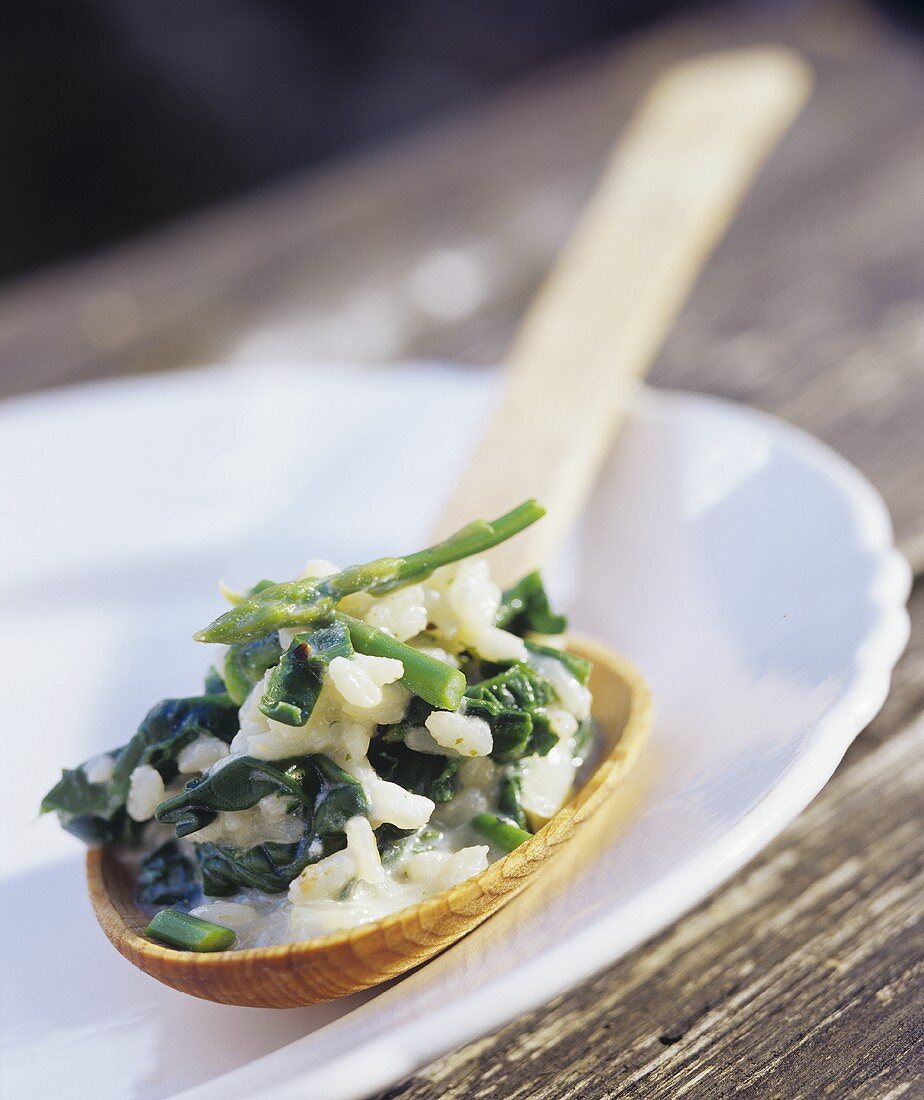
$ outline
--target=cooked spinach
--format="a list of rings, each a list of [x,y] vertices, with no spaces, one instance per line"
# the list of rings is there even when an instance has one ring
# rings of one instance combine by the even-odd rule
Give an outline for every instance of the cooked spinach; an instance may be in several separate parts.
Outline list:
[[[338,656],[353,657],[354,651],[349,632],[343,623],[335,621],[329,625],[310,632],[298,634],[271,673],[260,703],[260,709],[267,717],[291,726],[302,726],[308,721],[320,693],[326,668]]]
[[[381,778],[396,783],[413,793],[427,797],[438,803],[450,801],[455,793],[455,776],[462,762],[462,757],[451,757],[415,751],[400,741],[389,741],[382,737],[377,737],[371,742],[368,755],[369,761]]]
[[[559,634],[567,628],[567,618],[552,611],[540,573],[535,571],[526,575],[515,585],[504,591],[495,622],[497,626],[520,635],[533,631],[544,634]]]
[[[322,838],[307,831],[298,842],[289,844],[268,842],[249,848],[241,848],[208,842],[196,844],[196,857],[203,884],[203,891],[206,895],[224,897],[237,893],[244,886],[270,893],[283,893],[305,867],[344,847],[345,836]]]
[[[510,774],[501,779],[499,786],[497,802],[500,815],[513,823],[522,830],[530,831],[526,814],[522,804],[521,777],[517,774]]]
[[[292,843],[269,842],[246,848],[207,842],[196,843],[196,857],[206,895],[227,896],[246,886],[272,893],[282,892],[305,867],[344,847],[346,822],[352,817],[369,813],[368,799],[360,783],[324,755],[311,755],[270,763],[246,757],[236,759],[202,779],[191,781],[183,793],[158,806],[157,819],[176,824],[178,836],[187,835],[206,825],[218,811],[248,809],[270,793],[291,799],[289,810],[305,823],[301,839]]]
[[[582,686],[587,686],[592,670],[592,663],[587,660],[567,651],[548,646],[539,645],[526,641],[526,647],[529,653],[544,656],[559,661],[571,675],[575,677]]]
[[[551,730],[543,708],[552,701],[554,694],[550,682],[526,664],[515,663],[492,677],[470,686],[465,693],[465,713],[485,719],[491,727],[494,744],[491,756],[497,763],[510,763],[534,754],[545,755],[559,739]]]
[[[210,823],[218,812],[250,809],[263,798],[274,794],[290,800],[290,812],[299,813],[312,833],[323,835],[341,832],[351,816],[368,813],[368,800],[360,783],[326,756],[308,755],[269,763],[249,756],[232,758],[225,764],[199,778],[189,781],[183,791],[161,803],[155,812],[158,821],[175,825],[178,838],[193,834]]]
[[[175,906],[185,909],[191,908],[197,901],[201,892],[195,864],[182,853],[175,841],[168,841],[146,858],[142,863],[137,882],[136,899],[140,904],[148,907]]]
[[[126,815],[125,806],[132,771],[142,763],[155,767],[168,783],[177,773],[175,760],[180,751],[201,734],[210,734],[230,743],[238,728],[237,709],[226,693],[162,701],[149,712],[128,744],[113,753],[115,764],[110,780],[103,785],[88,782],[84,766],[63,772],[62,778],[43,799],[41,812],[59,811],[63,827],[87,842],[135,844],[140,840],[141,827]]]
[[[224,677],[228,693],[238,706],[242,704],[252,689],[263,677],[269,668],[277,664],[282,654],[278,633],[274,632],[253,641],[231,646],[226,653],[223,665]]]
[[[151,709],[128,744],[120,754],[115,767],[110,785],[116,795],[120,795],[123,802],[127,792],[132,771],[142,763],[158,769],[167,782],[176,775],[175,760],[181,750],[202,734],[212,735],[229,744],[239,730],[237,708],[227,694],[163,700]]]
[[[227,689],[224,679],[215,666],[211,666],[207,673],[204,682],[204,694],[209,695],[214,695],[226,693]]]
[[[139,842],[142,826],[128,817],[124,807],[124,794],[121,802],[113,797],[109,783],[90,783],[83,766],[73,769],[64,769],[61,780],[44,796],[41,806],[41,813],[57,811],[63,827],[79,839],[89,844],[124,844],[132,847]]]
[[[404,856],[433,848],[434,844],[442,838],[443,832],[431,824],[418,830],[403,830],[389,824],[384,824],[375,830],[376,840],[383,866],[392,865]]]

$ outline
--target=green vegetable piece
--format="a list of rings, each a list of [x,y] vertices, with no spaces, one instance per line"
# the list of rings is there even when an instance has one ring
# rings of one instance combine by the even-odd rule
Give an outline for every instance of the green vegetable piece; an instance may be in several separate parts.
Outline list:
[[[225,682],[218,670],[213,665],[208,671],[205,678],[204,687],[204,694],[209,695],[216,695],[225,693],[227,691]]]
[[[271,674],[259,708],[267,717],[291,726],[302,726],[308,721],[321,690],[325,669],[336,656],[353,657],[354,651],[347,628],[342,622],[336,622],[308,633],[298,634]]]
[[[472,819],[471,825],[497,847],[509,853],[526,841],[530,839],[531,834],[523,829],[490,813],[482,813]]]
[[[545,755],[557,741],[542,710],[554,697],[550,682],[526,664],[516,663],[492,677],[468,687],[465,693],[465,713],[485,719],[491,727],[494,743],[491,758],[500,763],[510,763],[534,754]]]
[[[390,742],[381,737],[375,737],[370,745],[368,759],[379,776],[384,779],[396,783],[413,793],[427,797],[437,803],[449,802],[455,794],[455,778],[462,761],[461,757],[451,757],[415,751],[400,742]]]
[[[203,952],[221,951],[230,948],[237,938],[235,932],[229,928],[206,921],[174,909],[164,909],[156,914],[145,930],[145,934],[150,938],[177,949]]]
[[[527,651],[531,654],[543,655],[558,661],[564,666],[569,673],[577,679],[582,686],[587,686],[592,670],[592,662],[561,649],[549,646],[538,645],[530,642],[526,642]]]
[[[63,769],[61,780],[43,797],[40,813],[56,811],[64,829],[87,844],[122,844],[133,847],[140,839],[142,826],[128,817],[124,807],[124,797],[121,803],[111,793],[110,784],[90,783],[82,766],[75,769]]]
[[[392,866],[403,856],[431,849],[443,836],[442,831],[429,825],[417,830],[402,830],[390,824],[384,824],[375,830],[376,841],[383,865]]]
[[[288,796],[317,833],[324,835],[342,830],[349,817],[368,813],[368,799],[360,783],[324,755],[309,755],[270,763],[247,756],[234,758],[214,771],[187,783],[183,791],[161,803],[154,814],[159,822],[174,824],[179,838],[195,833],[213,820],[217,812],[249,809],[267,795]]]
[[[497,626],[521,636],[530,631],[546,634],[559,634],[567,628],[567,618],[553,612],[539,571],[535,571],[526,575],[516,584],[505,591],[495,621]]]
[[[498,807],[502,816],[508,819],[521,829],[530,832],[527,817],[522,805],[521,778],[517,773],[506,777],[501,780],[498,793]]]
[[[360,590],[379,595],[400,586],[424,579],[440,566],[483,552],[513,536],[542,517],[545,511],[535,500],[528,500],[495,521],[475,521],[439,544],[405,557],[389,557],[350,567],[329,577],[282,583],[268,586],[227,611],[206,628],[195,635],[198,641],[231,644],[252,641],[282,627],[310,626],[332,617],[340,598]]]
[[[142,828],[124,812],[131,772],[140,764],[148,764],[158,769],[166,781],[172,780],[177,773],[175,760],[180,751],[201,734],[210,734],[230,743],[238,729],[237,707],[227,695],[219,694],[161,701],[149,712],[128,744],[112,753],[116,763],[108,783],[89,783],[84,767],[64,771],[61,780],[46,795],[41,804],[41,812],[57,811],[64,828],[88,843],[120,843],[133,846],[139,842]]]
[[[203,883],[203,891],[206,895],[223,897],[235,894],[244,886],[268,893],[280,893],[286,891],[290,883],[307,866],[345,847],[344,835],[323,838],[306,830],[301,840],[291,844],[268,842],[248,848],[220,845],[209,842],[196,844],[196,857]]]
[[[183,855],[175,841],[169,841],[160,847],[143,861],[138,877],[136,889],[136,899],[140,904],[151,907],[166,906],[179,906],[184,909],[190,908],[195,902],[200,892],[200,888],[194,863]]]
[[[261,680],[268,669],[277,664],[282,656],[278,633],[274,631],[267,635],[249,642],[230,647],[224,659],[224,676],[229,695],[238,706],[242,704],[254,686]]]
[[[352,617],[338,613],[337,621],[344,623],[348,629],[354,647],[357,652],[375,656],[394,658],[402,661],[404,671],[400,681],[414,694],[437,709],[456,710],[461,702],[466,686],[465,676],[461,671],[398,640],[380,630]]]
[[[107,812],[108,798],[108,784],[90,783],[83,766],[73,769],[63,769],[61,779],[44,797],[41,804],[41,812],[45,813],[55,810],[65,814],[102,816]]]
[[[589,753],[588,751],[592,744],[595,731],[594,726],[594,722],[592,718],[587,718],[580,722],[573,741],[573,750],[574,758],[582,762],[586,759]]]

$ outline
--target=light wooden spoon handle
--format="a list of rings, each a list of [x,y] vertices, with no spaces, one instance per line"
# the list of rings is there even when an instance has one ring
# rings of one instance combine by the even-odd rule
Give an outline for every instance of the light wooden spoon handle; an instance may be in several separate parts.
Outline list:
[[[444,512],[437,533],[442,537],[478,516],[497,516],[525,497],[536,496],[548,507],[548,518],[492,552],[492,568],[504,583],[545,562],[571,527],[585,501],[636,384],[651,363],[708,256],[726,228],[757,169],[804,104],[811,85],[810,70],[800,58],[783,48],[760,48],[708,55],[672,68],[654,85],[610,160],[597,191],[566,248],[529,311],[508,356],[506,386],[501,402]]]

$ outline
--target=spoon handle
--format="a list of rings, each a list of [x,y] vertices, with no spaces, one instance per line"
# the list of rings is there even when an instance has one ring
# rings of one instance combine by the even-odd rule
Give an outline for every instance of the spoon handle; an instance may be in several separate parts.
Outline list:
[[[805,103],[812,82],[809,68],[798,56],[783,48],[756,48],[708,55],[673,67],[653,86],[609,161],[600,184],[568,244],[528,312],[508,355],[503,397],[444,512],[436,532],[442,537],[477,516],[500,514],[524,497],[537,496],[548,507],[548,518],[492,552],[492,568],[504,583],[548,560],[578,516],[622,418],[633,389],[651,363],[709,255],[729,223],[758,168]]]

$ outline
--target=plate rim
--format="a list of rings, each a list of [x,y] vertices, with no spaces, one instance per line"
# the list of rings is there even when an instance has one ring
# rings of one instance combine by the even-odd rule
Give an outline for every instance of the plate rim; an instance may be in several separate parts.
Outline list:
[[[913,583],[910,565],[895,544],[889,513],[879,492],[852,463],[810,433],[767,412],[724,398],[695,392],[644,386],[635,401],[675,420],[692,405],[755,423],[832,481],[851,506],[858,523],[858,542],[877,562],[870,587],[877,613],[865,644],[857,649],[850,682],[813,731],[802,757],[728,831],[612,913],[603,915],[564,943],[428,1014],[426,1030],[419,1027],[416,1016],[328,1061],[298,1069],[290,1065],[284,1080],[257,1085],[251,1078],[263,1068],[277,1075],[269,1060],[283,1063],[291,1045],[176,1096],[173,1100],[212,1100],[259,1095],[264,1100],[279,1100],[302,1095],[306,1085],[326,1100],[356,1100],[393,1084],[442,1055],[510,1023],[520,1015],[562,994],[648,941],[697,906],[760,853],[801,813],[828,782],[852,742],[878,713],[889,694],[892,672],[908,641],[911,621],[905,606]],[[312,1033],[311,1040],[330,1034],[373,1007],[374,1001]],[[644,923],[632,916],[645,913]]]
[[[260,1096],[270,1100],[302,1094],[308,1083],[317,1095],[334,1100],[353,1100],[388,1086],[436,1058],[506,1024],[578,984],[666,929],[729,879],[783,831],[828,782],[853,740],[880,710],[889,692],[892,671],[908,641],[911,626],[906,604],[912,581],[911,567],[896,546],[886,505],[878,491],[848,460],[809,433],[767,412],[726,398],[689,391],[643,387],[636,399],[642,407],[675,420],[693,405],[756,425],[826,477],[848,502],[857,521],[858,543],[876,563],[869,590],[876,612],[865,643],[856,651],[848,685],[814,729],[796,767],[791,767],[728,831],[612,913],[604,914],[559,945],[431,1013],[423,1030],[411,1019],[325,1062],[298,1067],[299,1053],[290,1044],[174,1096],[174,1100],[207,1100]],[[256,373],[251,364],[233,362],[199,365],[175,371],[94,380],[10,397],[0,402],[0,427],[6,416],[38,414],[59,401],[100,399],[101,393],[209,383],[230,374],[245,378]],[[293,377],[321,368],[376,371],[376,364],[274,361],[263,368]],[[375,1000],[314,1032],[308,1038],[322,1038],[373,1009]],[[419,361],[398,366],[458,369],[457,363]],[[268,1081],[257,1083],[248,1079],[265,1071]]]

